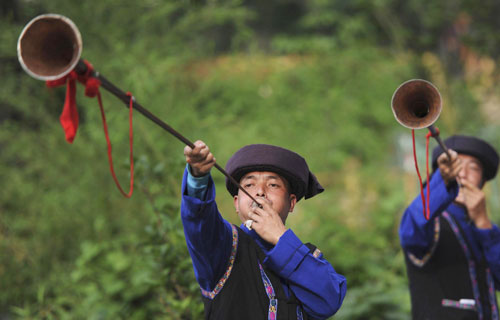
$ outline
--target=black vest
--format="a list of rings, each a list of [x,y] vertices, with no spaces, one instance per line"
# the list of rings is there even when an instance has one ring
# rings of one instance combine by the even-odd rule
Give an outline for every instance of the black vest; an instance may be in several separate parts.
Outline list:
[[[223,320],[227,319],[250,320],[268,319],[268,315],[270,307],[270,300],[263,282],[259,262],[262,267],[274,290],[277,301],[272,303],[277,309],[277,319],[282,320],[295,319],[309,319],[300,303],[290,289],[290,298],[287,298],[279,278],[276,274],[264,266],[263,262],[265,255],[253,239],[238,227],[233,226],[233,247],[234,259],[229,261],[229,265],[227,270],[212,292],[201,291],[205,309],[205,319],[212,319]],[[303,318],[297,317],[297,308],[301,313]]]
[[[483,256],[479,261],[472,252],[466,238],[457,221],[449,214],[445,212],[439,217],[435,219],[435,241],[433,247],[426,257],[418,259],[406,252],[405,257],[411,297],[413,319],[418,320],[454,320],[477,319],[481,320],[498,319],[498,310],[492,276]],[[460,299],[471,299],[475,304],[460,303]]]

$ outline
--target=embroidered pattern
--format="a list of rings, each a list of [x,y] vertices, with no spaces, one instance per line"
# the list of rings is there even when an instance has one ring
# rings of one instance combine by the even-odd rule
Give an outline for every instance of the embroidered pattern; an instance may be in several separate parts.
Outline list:
[[[434,234],[433,243],[430,249],[430,251],[423,256],[422,259],[417,258],[416,256],[411,253],[408,252],[408,257],[413,264],[418,267],[423,267],[431,257],[437,246],[439,238],[440,230],[439,216],[434,219]]]
[[[312,254],[314,258],[318,258],[322,253],[319,249],[316,248],[313,253],[314,254]]]
[[[268,320],[276,320],[278,307],[278,301],[276,298],[274,289],[262,266],[259,261],[259,265],[261,276],[265,289],[270,301],[268,315]]]
[[[217,294],[221,291],[223,287],[230,275],[233,267],[237,251],[238,241],[238,232],[236,226],[232,225],[232,247],[228,267],[225,273],[217,283],[214,289],[210,292],[205,290],[201,288],[201,292],[204,297],[208,298],[213,300]]]
[[[299,306],[297,306],[297,320],[303,320],[303,315],[301,309],[301,307]]]
[[[489,300],[491,307],[492,320],[498,320],[499,318],[498,310],[496,302],[496,297],[493,279],[489,268],[486,269],[488,285],[489,296]]]
[[[476,310],[476,307],[473,305],[469,304],[461,303],[458,301],[446,299],[442,299],[442,306],[447,307],[452,307],[460,309],[472,310]]]
[[[447,220],[451,227],[457,239],[463,250],[469,265],[469,273],[473,291],[475,302],[476,300],[476,311],[477,309],[479,319],[482,320],[483,318],[483,313],[481,304],[480,300],[479,289],[477,281],[476,270],[475,262],[474,261],[463,237],[454,221],[447,212],[443,212],[443,217]]]

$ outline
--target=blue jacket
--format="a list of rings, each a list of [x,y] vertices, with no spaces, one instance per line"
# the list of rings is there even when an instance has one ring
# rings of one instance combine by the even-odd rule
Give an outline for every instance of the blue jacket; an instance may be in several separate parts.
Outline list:
[[[261,239],[255,231],[249,230],[242,225],[241,227],[259,246],[266,256],[263,263],[280,277],[283,284],[287,282],[294,294],[303,305],[305,311],[311,316],[318,319],[325,319],[331,316],[340,308],[346,293],[346,279],[335,271],[328,261],[320,253],[316,256],[312,254],[290,228],[286,231],[275,246]],[[231,251],[232,239],[232,225],[222,217],[215,202],[215,188],[212,178],[208,175],[201,179],[192,177],[186,168],[182,184],[182,192],[181,215],[188,249],[192,259],[195,275],[201,289],[211,292],[226,270]],[[287,286],[283,286],[287,294]]]
[[[405,211],[400,226],[399,233],[401,245],[405,252],[411,253],[419,259],[423,258],[430,250],[433,243],[434,231],[434,218],[446,211],[454,217],[462,229],[474,255],[479,259],[483,254],[488,264],[493,276],[496,289],[500,289],[500,229],[495,225],[490,229],[479,229],[468,219],[466,211],[463,207],[457,205],[453,202],[458,194],[458,187],[456,183],[447,188],[443,179],[438,170],[431,176],[430,183],[430,219],[426,220],[423,215],[422,200],[419,194]]]

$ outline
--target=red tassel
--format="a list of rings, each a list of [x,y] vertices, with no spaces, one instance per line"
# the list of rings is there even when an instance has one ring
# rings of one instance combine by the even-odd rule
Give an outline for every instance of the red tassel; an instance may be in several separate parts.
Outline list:
[[[86,96],[95,97],[99,91],[100,82],[98,79],[91,77],[93,69],[92,65],[88,62],[83,60],[87,67],[87,72],[83,75],[79,75],[74,71],[72,71],[67,75],[59,79],[46,81],[46,86],[51,88],[61,86],[67,84],[65,102],[60,118],[60,122],[65,134],[66,140],[70,143],[72,143],[76,135],[79,123],[78,113],[76,106],[76,85],[75,80],[77,80],[86,86],[85,92]]]
[[[84,60],[87,67],[87,72],[83,75],[77,75],[75,71],[71,71],[68,75],[56,80],[46,81],[47,87],[55,87],[67,84],[65,102],[60,119],[61,124],[65,133],[66,139],[69,143],[73,143],[78,127],[78,114],[76,106],[76,80],[85,85],[85,95],[89,97],[97,97],[101,113],[108,151],[108,157],[111,173],[114,181],[122,195],[128,198],[132,196],[133,190],[134,172],[133,149],[133,125],[132,121],[133,107],[133,96],[129,91],[126,95],[130,97],[129,108],[129,128],[130,158],[130,188],[128,193],[125,193],[116,176],[113,165],[111,141],[110,142],[105,115],[99,88],[101,84],[100,80],[92,76],[93,67],[90,63]]]
[[[66,140],[70,143],[72,143],[76,135],[79,123],[79,119],[78,114],[76,107],[76,97],[75,99],[76,91],[76,87],[75,80],[69,76],[67,80],[67,85],[65,102],[64,107],[59,119],[65,133]]]

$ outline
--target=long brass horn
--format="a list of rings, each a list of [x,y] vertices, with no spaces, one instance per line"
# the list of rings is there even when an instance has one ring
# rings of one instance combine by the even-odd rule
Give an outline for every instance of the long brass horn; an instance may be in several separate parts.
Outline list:
[[[397,121],[405,127],[412,129],[417,129],[428,128],[432,135],[438,142],[442,148],[450,158],[447,148],[439,137],[439,132],[433,125],[440,115],[442,108],[442,100],[440,92],[431,82],[420,79],[412,79],[401,84],[395,91],[392,97],[391,106],[393,113]]]
[[[53,80],[61,78],[73,71],[80,75],[84,75],[88,70],[87,65],[80,59],[82,50],[82,39],[79,31],[75,24],[67,17],[55,14],[43,14],[32,19],[23,29],[18,40],[17,51],[20,64],[29,75],[40,80]],[[133,98],[133,108],[184,143],[192,148],[196,147],[192,142],[142,106]],[[102,88],[107,90],[125,103],[128,109],[130,97],[94,69],[90,75],[99,80]],[[240,184],[221,167],[216,162],[214,166],[234,184],[255,202],[257,202]]]

